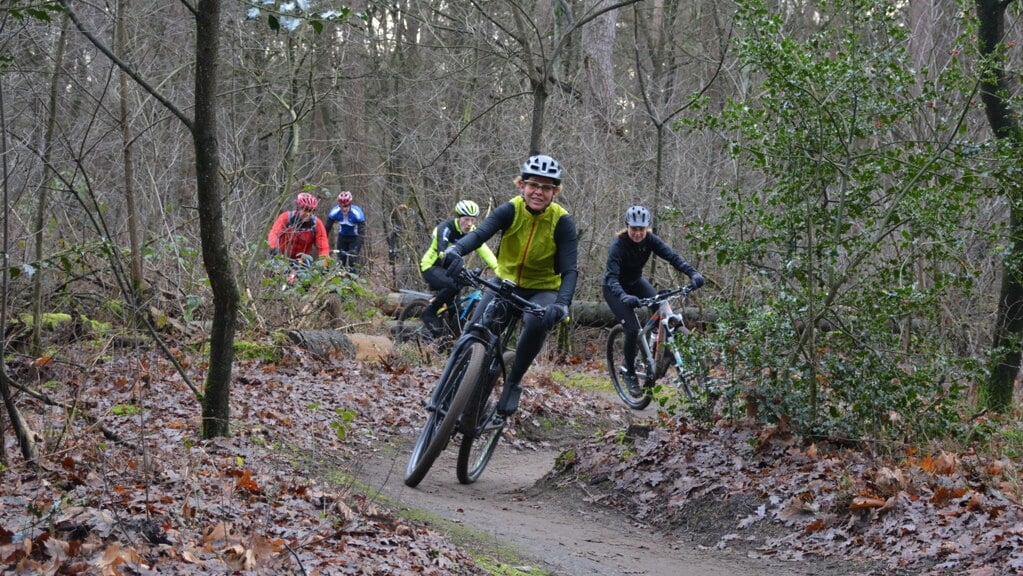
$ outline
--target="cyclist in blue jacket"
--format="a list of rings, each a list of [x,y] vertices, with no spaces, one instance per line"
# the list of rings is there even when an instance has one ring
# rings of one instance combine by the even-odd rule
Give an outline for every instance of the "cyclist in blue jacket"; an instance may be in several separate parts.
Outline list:
[[[431,236],[431,244],[421,258],[420,267],[422,276],[435,295],[419,317],[434,337],[439,337],[444,333],[437,311],[446,305],[452,306],[462,285],[448,275],[443,265],[444,261],[443,255],[447,248],[459,240],[467,233],[475,229],[477,219],[480,214],[480,208],[476,202],[469,200],[462,200],[456,203],[454,210],[454,218],[444,221],[435,227]],[[489,247],[484,243],[476,250],[487,266],[496,271],[497,267],[496,257]]]
[[[360,252],[364,242],[366,227],[366,220],[363,210],[358,206],[353,204],[353,197],[351,191],[342,191],[337,198],[337,206],[333,207],[327,216],[326,225],[328,236],[334,224],[338,223],[338,231],[335,246],[339,263],[351,272],[355,272],[358,266]]]
[[[638,384],[635,369],[635,360],[637,352],[637,338],[641,326],[634,309],[640,305],[640,299],[656,296],[656,291],[651,284],[641,273],[652,254],[658,256],[689,277],[696,289],[704,285],[704,278],[696,269],[675,252],[660,238],[650,231],[651,213],[644,206],[632,206],[626,210],[625,217],[626,229],[618,233],[610,245],[602,287],[604,297],[611,310],[622,322],[624,329],[624,353],[625,371],[623,378],[630,392],[638,396],[643,393]]]

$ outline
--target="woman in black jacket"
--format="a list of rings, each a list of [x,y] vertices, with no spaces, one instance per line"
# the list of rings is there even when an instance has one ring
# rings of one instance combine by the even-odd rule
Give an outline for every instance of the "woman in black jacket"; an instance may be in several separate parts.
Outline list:
[[[622,321],[624,328],[624,351],[625,371],[623,378],[631,393],[638,395],[642,393],[638,386],[635,368],[637,337],[641,326],[634,310],[640,303],[640,299],[655,296],[656,291],[648,280],[641,273],[652,254],[658,256],[689,277],[696,289],[704,285],[704,278],[696,269],[675,252],[661,239],[650,231],[651,215],[648,209],[642,206],[632,206],[626,210],[625,217],[626,229],[618,233],[609,248],[606,270],[602,282],[603,295],[612,312]]]

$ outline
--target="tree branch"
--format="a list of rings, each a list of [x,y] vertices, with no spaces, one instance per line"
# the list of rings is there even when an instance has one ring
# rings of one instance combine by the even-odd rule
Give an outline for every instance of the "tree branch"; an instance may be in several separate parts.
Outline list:
[[[151,86],[126,63],[121,60],[101,41],[86,29],[72,8],[69,0],[58,0],[65,9],[69,17],[78,29],[94,46],[108,57],[113,63],[162,104],[186,126],[189,131],[193,131],[193,121],[189,118],[171,102],[158,92],[155,88]]]

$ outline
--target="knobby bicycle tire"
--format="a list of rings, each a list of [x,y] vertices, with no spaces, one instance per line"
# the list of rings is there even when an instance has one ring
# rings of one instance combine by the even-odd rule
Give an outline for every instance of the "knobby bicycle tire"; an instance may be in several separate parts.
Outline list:
[[[422,334],[424,327],[419,317],[428,305],[429,301],[425,299],[417,299],[410,302],[404,306],[398,316],[397,337],[400,341],[405,341],[413,339]]]
[[[483,344],[474,342],[456,351],[449,361],[451,367],[445,369],[445,374],[437,385],[440,391],[436,399],[437,408],[430,413],[426,424],[420,434],[410,456],[404,483],[411,488],[417,486],[426,475],[436,459],[446,447],[454,432],[456,424],[469,398],[469,394],[458,394],[463,388],[475,386],[475,379],[466,377],[481,373],[484,354],[476,352],[477,346],[482,350]]]
[[[502,435],[504,424],[494,425],[494,417],[496,413],[498,381],[503,379],[503,374],[495,374],[492,382],[478,387],[477,393],[471,399],[463,415],[462,429],[463,435],[459,450],[456,467],[456,473],[460,483],[470,484],[478,480],[492,456]],[[506,369],[514,360],[514,351],[506,351],[503,356],[503,362]]]
[[[606,355],[608,370],[611,381],[618,395],[627,406],[636,410],[642,410],[650,404],[652,396],[650,386],[642,385],[642,394],[636,396],[629,391],[622,377],[624,369],[624,327],[620,324],[612,328],[607,338]],[[645,362],[642,358],[642,352],[638,349],[635,361],[635,367],[638,383],[646,384],[648,371]],[[645,337],[645,332],[641,331],[638,337],[641,338]]]

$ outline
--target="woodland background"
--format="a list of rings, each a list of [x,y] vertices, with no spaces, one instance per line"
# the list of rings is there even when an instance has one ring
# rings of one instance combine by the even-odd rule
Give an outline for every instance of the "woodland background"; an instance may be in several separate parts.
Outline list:
[[[487,210],[514,194],[511,180],[527,154],[542,150],[566,166],[562,201],[574,215],[580,231],[580,300],[597,300],[607,246],[627,206],[641,202],[657,210],[655,231],[711,279],[699,301],[718,318],[705,344],[722,363],[733,408],[766,422],[785,422],[804,433],[854,441],[864,438],[913,441],[971,432],[963,417],[978,399],[1004,411],[1018,367],[1021,293],[1016,205],[1020,196],[1018,106],[1018,4],[938,1],[901,4],[855,0],[815,3],[756,1],[715,3],[658,1],[539,2],[177,2],[122,0],[111,2],[13,2],[1,12],[0,52],[3,56],[5,314],[34,328],[4,344],[31,357],[60,355],[46,349],[31,318],[56,309],[128,326],[154,310],[211,331],[209,383],[229,381],[233,332],[313,324],[350,330],[368,320],[366,302],[398,287],[422,287],[415,266],[430,230],[460,198],[474,199]],[[323,215],[339,190],[348,189],[368,214],[367,266],[360,280],[333,279],[334,306],[294,306],[267,277],[265,236],[271,221],[303,188],[320,196]],[[662,266],[649,271],[662,287],[680,281]]]
[[[778,554],[879,554],[895,568],[1006,573],[1019,570],[1022,438],[1014,394],[1023,330],[1023,179],[1021,175],[1019,3],[1010,1],[888,3],[874,0],[681,2],[667,0],[388,2],[181,0],[7,1],[0,5],[0,152],[3,174],[3,324],[0,556],[12,570],[118,573],[118,566],[150,564],[167,573],[292,568],[394,571],[395,561],[410,572],[483,573],[419,524],[397,522],[361,497],[313,477],[332,474],[352,460],[414,435],[424,398],[443,362],[402,349],[374,363],[311,354],[274,341],[282,328],[325,328],[341,333],[386,331],[379,304],[396,288],[423,288],[415,266],[432,227],[463,197],[490,209],[513,195],[512,178],[530,152],[550,153],[565,165],[563,202],[581,230],[579,301],[598,301],[606,249],[626,207],[640,202],[656,210],[655,230],[709,278],[695,300],[706,320],[696,352],[716,361],[715,384],[723,399],[712,423],[689,418],[678,398],[664,397],[646,440],[614,428],[561,458],[560,483],[613,488],[612,502],[655,524],[719,519],[715,536],[726,546],[737,530],[777,521],[794,531],[766,546]],[[328,269],[306,290],[285,290],[266,253],[269,223],[302,189],[319,195],[322,217],[341,189],[351,190],[370,218],[366,266],[358,278]],[[609,413],[558,382],[545,355],[518,419],[573,418]],[[557,378],[602,381],[601,337],[575,329]],[[683,280],[661,264],[648,272],[662,288]],[[720,514],[729,494],[750,505]]]

